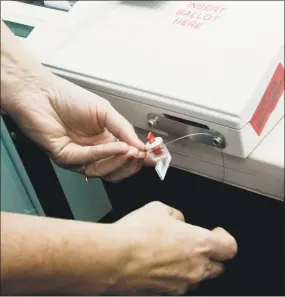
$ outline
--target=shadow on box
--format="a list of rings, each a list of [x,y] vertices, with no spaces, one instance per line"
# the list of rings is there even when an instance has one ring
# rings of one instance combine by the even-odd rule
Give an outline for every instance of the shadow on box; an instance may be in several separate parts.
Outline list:
[[[226,272],[217,279],[203,282],[195,291],[188,292],[186,296],[193,295],[229,295],[234,296],[239,295],[284,296],[285,291],[284,258],[285,247],[284,242],[284,203],[253,193],[227,185],[176,169],[170,168],[164,181],[161,182],[153,168],[145,168],[138,174],[119,183],[115,184],[105,182],[104,185],[113,206],[113,212],[104,218],[102,222],[113,222],[130,212],[152,201],[158,200],[182,211],[185,217],[186,222],[210,229],[221,226],[231,233],[237,240],[239,247],[239,251],[235,259],[226,263]]]

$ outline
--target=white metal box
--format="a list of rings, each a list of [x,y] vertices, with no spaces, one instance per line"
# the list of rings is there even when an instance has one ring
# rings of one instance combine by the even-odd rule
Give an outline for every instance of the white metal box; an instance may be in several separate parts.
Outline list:
[[[49,55],[44,54],[43,63],[56,73],[106,98],[137,128],[150,129],[147,123],[156,124],[154,131],[178,136],[193,131],[205,131],[220,137],[225,141],[219,145],[211,142],[212,138],[198,137],[192,139],[222,148],[224,153],[243,158],[247,157],[284,115],[284,21],[284,1],[207,1],[123,1],[91,2],[79,1],[73,8],[61,29],[61,42],[54,43]]]
[[[171,166],[193,172],[214,179],[279,199],[284,201],[284,128],[283,93],[260,138],[256,136],[250,124],[245,125],[242,129],[232,128],[226,123],[224,113],[215,113],[223,116],[224,126],[201,118],[208,116],[200,113],[197,117],[189,115],[196,110],[192,104],[152,94],[146,90],[139,90],[131,85],[124,85],[112,81],[113,71],[118,77],[120,73],[123,80],[127,70],[134,67],[134,82],[142,80],[139,72],[134,65],[127,65],[136,59],[143,58],[144,52],[128,52],[129,56],[125,54],[121,54],[123,46],[112,32],[121,21],[105,23],[112,28],[105,28],[105,34],[112,34],[105,37],[96,28],[97,24],[110,17],[115,13],[115,6],[120,11],[122,3],[124,8],[137,10],[149,14],[153,9],[158,13],[167,3],[160,1],[130,1],[126,3],[113,1],[78,1],[69,13],[62,13],[57,17],[53,16],[50,21],[38,22],[34,29],[25,41],[25,45],[37,56],[40,61],[52,66],[53,71],[88,88],[110,100],[116,109],[126,117],[134,125],[139,136],[144,139],[147,132],[152,129],[148,126],[147,118],[150,113],[166,114],[200,123],[206,123],[211,130],[215,129],[226,137],[226,148],[222,150],[229,154],[221,154],[221,149],[217,149],[213,146],[199,143],[199,138],[192,141],[185,139],[169,146],[173,158]],[[42,18],[42,13],[35,10],[33,6],[13,1],[8,1],[1,4],[1,15],[9,20],[24,23],[23,18],[29,20],[28,25],[35,19]],[[279,13],[284,17],[283,4],[272,2],[267,3],[259,2],[239,3],[238,11],[250,4],[252,9],[254,4],[259,14],[267,8],[269,12],[278,16],[273,7],[280,6]],[[169,137],[163,136],[166,142],[172,138],[195,129],[191,126],[171,121],[167,126]],[[243,85],[247,86],[244,79],[240,85],[235,82],[235,72],[232,68],[229,76],[225,74],[222,80],[238,87],[232,88],[232,95],[229,100],[238,105],[233,99],[243,92]],[[270,31],[264,30],[268,43],[273,37],[268,32],[275,31],[271,27],[276,23],[278,19],[272,21],[269,15],[263,21],[269,24]],[[246,147],[248,151],[253,150],[247,158],[242,158],[229,155],[240,150],[240,146]],[[170,66],[174,63],[171,59],[182,60],[178,53],[172,54],[167,48],[161,52],[161,58],[165,60],[166,50],[169,55]],[[283,22],[281,27],[276,26],[276,33],[282,49],[285,37],[278,33],[283,30]],[[111,43],[110,38],[115,38],[116,43],[114,49],[103,47],[102,42]],[[110,82],[101,77],[102,63],[109,69],[105,77],[110,77]],[[154,79],[159,85],[164,78],[171,74],[161,71],[159,76]],[[189,64],[188,58],[195,64],[196,59],[203,59],[202,55],[190,56],[184,60]],[[146,45],[142,42],[142,50],[147,52],[159,45]],[[91,75],[84,74],[84,70],[89,62]],[[258,78],[252,80],[245,70],[244,72],[248,82],[256,82]],[[236,7],[238,2],[233,5],[229,2],[223,1],[227,6]],[[152,76],[152,70],[157,68],[148,67],[147,73]],[[196,88],[197,81],[190,82],[191,87]],[[178,71],[174,81],[182,78]],[[20,5],[27,5],[25,10],[20,9]],[[134,29],[133,36],[139,41]],[[282,118],[274,127],[278,117]],[[190,99],[192,100],[191,89],[189,88]],[[117,64],[125,64],[117,69]],[[264,92],[260,89],[260,99]],[[258,106],[256,101],[252,110]],[[248,105],[248,101],[244,99],[244,104]],[[142,61],[137,63],[142,68]],[[49,9],[41,9],[47,11],[54,12]],[[127,33],[131,35],[131,27]],[[280,113],[275,114],[278,107]],[[107,54],[112,51],[114,56]],[[166,64],[165,71],[170,67]],[[235,59],[241,59],[238,54]],[[78,66],[81,71],[75,71]],[[254,62],[256,57],[252,53]],[[59,66],[62,61],[64,67]],[[182,109],[187,105],[189,109]],[[150,32],[145,30],[144,35]],[[153,51],[154,56],[159,56]],[[262,69],[260,64],[257,69]],[[236,111],[233,107],[232,114]],[[258,53],[259,48],[254,52]],[[217,80],[214,74],[213,79]]]

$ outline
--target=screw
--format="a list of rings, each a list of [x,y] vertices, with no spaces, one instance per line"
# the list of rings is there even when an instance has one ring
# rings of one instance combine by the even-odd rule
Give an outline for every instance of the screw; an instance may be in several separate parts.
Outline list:
[[[11,132],[11,137],[14,139],[16,139],[16,133],[15,132]]]
[[[147,122],[150,127],[155,127],[157,125],[159,117],[157,115],[156,117],[149,119],[148,122]]]
[[[223,142],[223,141],[222,137],[218,136],[215,136],[212,141],[214,146],[217,147],[221,147],[221,146]]]

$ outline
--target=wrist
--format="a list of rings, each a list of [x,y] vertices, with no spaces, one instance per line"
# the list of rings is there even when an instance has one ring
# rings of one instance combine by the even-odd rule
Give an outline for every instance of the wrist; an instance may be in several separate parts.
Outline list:
[[[7,27],[4,23],[1,22],[1,108],[8,113],[10,113],[17,109],[19,101],[29,97],[47,91],[50,83],[53,79],[54,75],[50,72],[30,54],[26,50],[18,39],[16,39],[12,32]]]
[[[54,81],[53,74],[47,74],[33,73],[31,70],[30,73],[27,73],[23,76],[11,74],[7,75],[1,79],[1,108],[7,113],[13,115],[20,113],[26,109],[26,108],[30,108],[34,105],[36,101],[47,99],[50,97],[53,91],[51,85],[52,87]]]
[[[62,240],[67,248],[62,249],[63,253],[60,259],[61,274],[64,280],[68,278],[68,289],[64,288],[64,294],[69,294],[99,295],[113,293],[113,288],[115,288],[120,279],[120,275],[124,269],[124,267],[128,253],[128,247],[121,239],[116,229],[114,224],[104,224],[84,223],[76,222],[72,228],[72,233],[66,232],[63,237]]]
[[[122,247],[119,237],[115,234],[115,230],[111,224],[101,224],[23,215],[8,213],[1,213],[1,223],[4,227],[1,234],[1,239],[5,244],[1,245],[1,289],[5,295],[15,295],[19,294],[30,295],[40,294],[73,295],[102,295],[109,291],[117,283],[124,258],[126,249]]]

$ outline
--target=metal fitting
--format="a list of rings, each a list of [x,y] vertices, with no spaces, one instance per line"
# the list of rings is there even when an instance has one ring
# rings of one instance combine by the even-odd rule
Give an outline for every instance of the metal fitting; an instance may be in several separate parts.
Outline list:
[[[159,118],[160,117],[156,116],[152,118],[147,121],[148,125],[153,128],[157,125]]]
[[[215,136],[214,138],[213,136],[212,142],[215,147],[221,147],[223,144],[223,138],[220,136]]]

